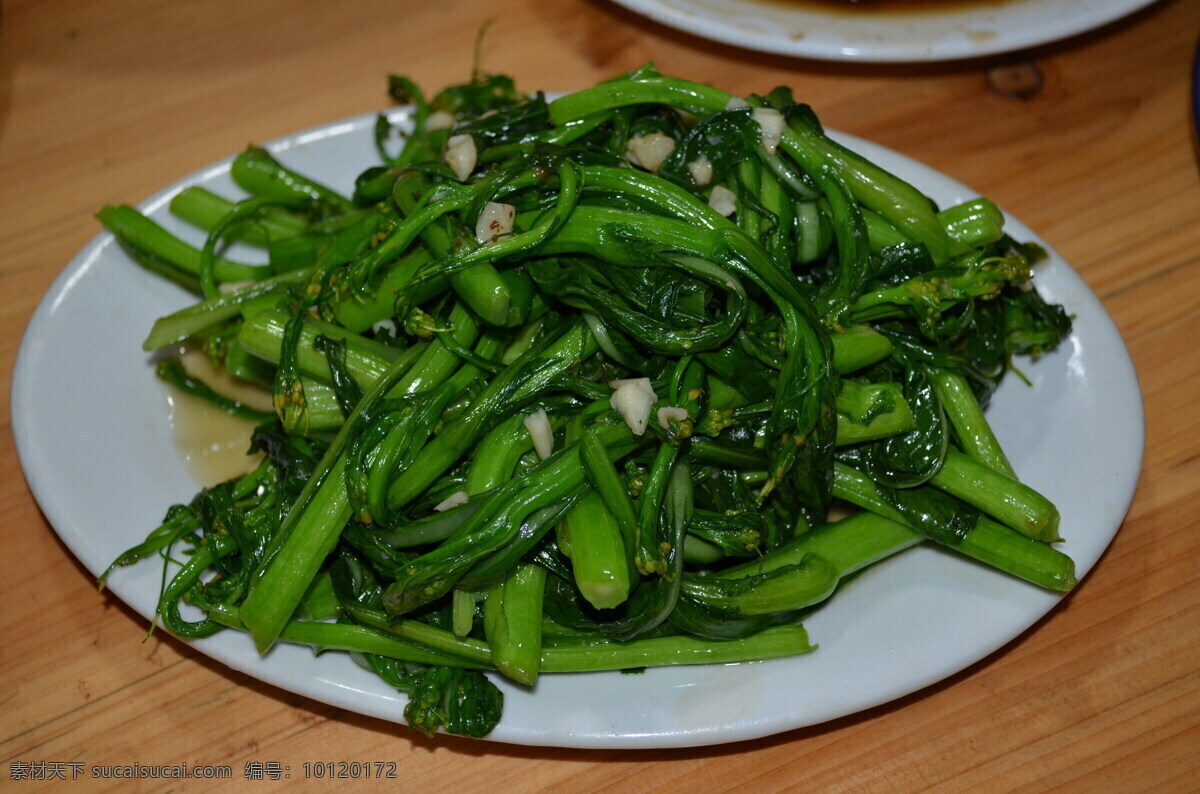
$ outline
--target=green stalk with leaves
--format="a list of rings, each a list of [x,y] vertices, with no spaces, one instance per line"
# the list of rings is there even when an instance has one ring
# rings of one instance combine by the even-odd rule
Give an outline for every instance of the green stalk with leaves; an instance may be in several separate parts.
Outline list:
[[[245,630],[263,653],[279,642],[346,652],[410,700],[403,716],[416,730],[486,735],[500,718],[503,698],[484,670],[529,687],[546,674],[769,659],[813,650],[801,619],[879,561],[929,541],[1042,587],[1064,592],[1075,584],[1073,563],[1052,545],[1063,522],[1051,501],[1018,478],[982,410],[1015,356],[1052,349],[1071,329],[1063,309],[1044,302],[1029,283],[1039,251],[1006,236],[1002,212],[984,198],[941,209],[917,189],[835,141],[787,88],[741,97],[646,68],[551,101],[520,92],[507,77],[479,74],[430,98],[404,77],[390,79],[391,96],[413,104],[412,125],[399,132],[382,116],[374,129],[378,162],[364,163],[352,193],[339,192],[289,168],[286,155],[251,146],[231,164],[241,197],[190,188],[175,196],[170,209],[197,232],[179,236],[127,206],[105,208],[97,215],[135,262],[196,292],[196,303],[160,319],[148,332],[146,351],[187,343],[273,398],[274,413],[253,412],[167,358],[158,371],[172,385],[255,424],[256,469],[173,508],[155,531],[113,564],[130,565],[158,553],[168,560],[158,618],[179,637]],[[243,261],[224,255],[233,240],[262,254]],[[861,510],[833,521],[835,498]],[[199,606],[205,618],[185,620],[182,604]]]

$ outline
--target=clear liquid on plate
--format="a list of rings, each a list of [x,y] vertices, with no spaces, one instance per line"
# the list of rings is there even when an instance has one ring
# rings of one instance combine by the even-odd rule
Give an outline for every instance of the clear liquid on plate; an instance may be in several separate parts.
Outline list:
[[[261,453],[247,455],[254,423],[230,416],[204,400],[183,393],[172,387],[167,387],[168,419],[178,451],[190,473],[206,488],[249,472],[261,461]],[[213,367],[202,351],[185,347],[178,351],[186,369],[193,376],[203,380],[218,392],[260,410],[271,411],[271,396],[266,390],[236,379]]]
[[[995,8],[1010,4],[1017,0],[764,0],[770,4],[793,7],[811,10],[829,11],[850,15],[957,11],[975,9]]]

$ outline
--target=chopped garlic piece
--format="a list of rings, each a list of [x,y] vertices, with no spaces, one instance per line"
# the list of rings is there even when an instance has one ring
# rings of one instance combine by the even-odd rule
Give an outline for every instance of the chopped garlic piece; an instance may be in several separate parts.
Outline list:
[[[713,166],[707,157],[703,153],[687,164],[687,168],[693,180],[697,186],[702,187],[706,186],[712,181],[713,175]]]
[[[441,502],[434,506],[433,510],[437,512],[442,512],[467,503],[469,499],[467,492],[461,490],[453,493]]]
[[[737,209],[736,200],[736,194],[731,190],[721,185],[713,186],[709,199],[709,204],[714,210],[727,217],[731,216]]]
[[[448,139],[443,159],[454,172],[458,181],[465,182],[475,168],[477,161],[477,149],[472,136],[467,134],[453,135]]]
[[[488,202],[481,212],[476,225],[475,234],[477,242],[481,245],[493,243],[500,237],[511,233],[516,212],[514,205],[492,202]]]
[[[769,155],[775,155],[784,130],[785,120],[783,116],[779,111],[769,108],[755,108],[751,114],[754,121],[761,127],[761,144],[765,152]]]
[[[610,406],[621,415],[634,434],[640,436],[644,434],[649,422],[652,406],[659,400],[650,384],[649,378],[614,380],[608,385],[616,390],[610,399]]]
[[[374,323],[371,330],[376,334],[384,332],[394,336],[398,333],[398,328],[394,319],[395,318],[388,318]]]
[[[635,136],[628,141],[625,156],[628,161],[649,171],[656,172],[661,165],[675,150],[676,144],[675,139],[661,133],[651,133],[644,136]]]
[[[544,409],[540,409],[534,413],[524,418],[523,423],[533,442],[535,450],[539,458],[543,460],[549,457],[553,452],[554,444],[553,431]]]
[[[643,377],[638,378],[617,379],[607,382],[608,386],[615,390],[627,385],[631,385],[637,387],[650,394],[654,394],[649,378]]]
[[[666,406],[658,409],[657,416],[659,425],[664,429],[669,429],[669,423],[672,419],[678,422],[684,422],[689,418],[689,414],[685,408],[674,406]]]
[[[737,96],[731,96],[727,102],[724,110],[735,110],[749,107],[749,105],[745,99]]]
[[[430,132],[451,129],[455,123],[455,119],[453,115],[445,111],[436,111],[428,116],[425,122],[424,129]]]

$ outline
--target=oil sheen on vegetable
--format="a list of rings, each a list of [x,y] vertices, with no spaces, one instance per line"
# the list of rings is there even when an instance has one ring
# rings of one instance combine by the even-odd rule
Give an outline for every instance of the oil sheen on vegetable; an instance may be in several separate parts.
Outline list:
[[[207,402],[168,386],[165,391],[168,408],[168,421],[179,453],[191,474],[202,486],[209,487],[252,470],[261,459],[261,455],[247,456],[254,424],[229,415]],[[254,407],[270,410],[270,396],[265,392],[235,379],[222,370],[215,369],[203,353],[189,346],[179,349],[179,354],[189,373],[204,380],[222,393],[240,400]]]

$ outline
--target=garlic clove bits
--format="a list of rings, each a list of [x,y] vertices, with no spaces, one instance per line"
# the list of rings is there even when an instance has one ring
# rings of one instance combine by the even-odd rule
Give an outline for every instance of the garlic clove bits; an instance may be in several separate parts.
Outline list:
[[[445,499],[433,507],[434,512],[442,512],[467,503],[469,501],[469,497],[466,491],[458,491],[453,493]]]
[[[443,159],[454,173],[459,182],[465,182],[474,170],[477,163],[477,150],[473,137],[468,134],[452,135],[447,142]]]
[[[751,114],[754,121],[759,125],[761,132],[761,144],[766,154],[771,155],[775,154],[782,137],[785,126],[784,116],[778,111],[771,108],[754,108]]]
[[[539,410],[525,417],[523,423],[532,440],[536,454],[543,460],[547,458],[553,453],[554,445],[553,431],[544,408]]]
[[[608,385],[616,390],[610,398],[610,406],[619,413],[634,434],[640,436],[644,434],[649,423],[652,406],[659,400],[652,388],[648,378],[638,378],[612,381]]]
[[[486,245],[494,242],[499,238],[512,232],[516,211],[514,205],[492,202],[488,202],[483,208],[477,220],[475,231],[476,242],[481,245]]]
[[[626,160],[651,172],[656,172],[664,161],[673,153],[676,147],[676,140],[664,134],[655,132],[642,136],[633,137],[628,141],[625,156]]]

